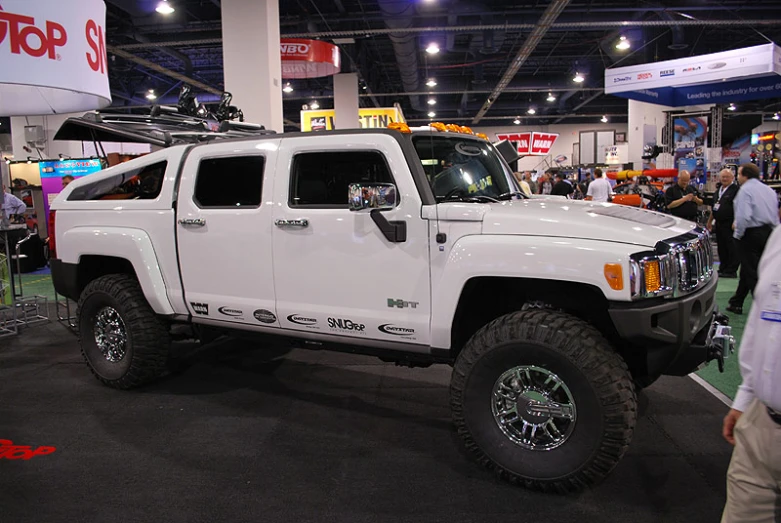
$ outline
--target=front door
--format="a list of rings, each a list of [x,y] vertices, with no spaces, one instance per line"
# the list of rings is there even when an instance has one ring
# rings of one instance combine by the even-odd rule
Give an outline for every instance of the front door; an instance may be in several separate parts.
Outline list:
[[[285,172],[278,172],[280,182],[275,185],[273,245],[277,308],[282,327],[306,332],[428,346],[429,340],[430,289],[428,223],[421,219],[421,200],[396,139],[387,134],[341,135],[283,139],[277,164],[290,170],[290,179],[282,183]],[[348,186],[354,183],[369,185],[376,183],[395,183],[400,198],[396,207],[383,213],[388,221],[406,221],[406,241],[397,243],[388,240],[368,214],[348,211]]]
[[[180,265],[186,301],[194,320],[206,320],[262,326],[279,326],[276,315],[271,251],[272,205],[263,200],[273,192],[273,174],[278,139],[253,142],[218,143],[195,147],[187,159],[179,187],[176,226]]]

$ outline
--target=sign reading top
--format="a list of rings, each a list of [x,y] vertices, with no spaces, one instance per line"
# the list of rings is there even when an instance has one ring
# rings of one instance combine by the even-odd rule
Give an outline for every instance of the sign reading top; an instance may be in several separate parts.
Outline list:
[[[105,40],[105,3],[101,0],[80,0],[76,2],[64,2],[60,0],[0,0],[0,115],[34,115],[83,111],[104,107],[111,101]]]
[[[505,140],[517,143],[517,149],[520,156],[544,156],[549,154],[552,147],[559,135],[554,133],[530,132],[522,132],[520,133],[497,133],[496,135],[498,140]]]

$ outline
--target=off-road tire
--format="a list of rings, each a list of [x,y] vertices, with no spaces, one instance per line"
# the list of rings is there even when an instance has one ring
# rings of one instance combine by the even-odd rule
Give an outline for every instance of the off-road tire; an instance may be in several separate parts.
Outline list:
[[[101,277],[89,283],[81,294],[77,311],[79,340],[82,354],[90,369],[97,379],[106,385],[119,389],[129,389],[146,384],[167,373],[167,363],[171,344],[168,326],[152,309],[146,300],[138,283],[132,276],[121,274],[113,274]],[[124,323],[127,335],[126,350],[123,358],[115,362],[108,361],[101,353],[95,340],[94,327],[95,317],[103,307],[111,307],[115,309]]]
[[[479,330],[469,341],[458,356],[453,371],[450,390],[453,420],[467,450],[480,463],[497,473],[502,479],[536,490],[565,493],[578,491],[596,484],[610,473],[627,449],[632,437],[637,415],[637,402],[633,381],[625,363],[608,342],[593,326],[569,314],[547,310],[528,310],[502,316]],[[544,451],[527,449],[515,443],[501,431],[492,411],[492,391],[497,379],[505,371],[522,365],[533,365],[554,373],[564,381],[571,391],[577,410],[577,416],[572,434],[558,447]]]

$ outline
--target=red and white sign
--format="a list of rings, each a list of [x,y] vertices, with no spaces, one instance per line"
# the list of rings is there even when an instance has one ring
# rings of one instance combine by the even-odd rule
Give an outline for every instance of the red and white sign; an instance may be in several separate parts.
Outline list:
[[[331,43],[315,40],[282,38],[280,44],[283,79],[311,78],[334,75],[340,72],[341,62],[339,48]]]
[[[111,103],[105,40],[105,3],[101,0],[35,0],[0,0],[0,114],[11,116],[76,112],[101,108]]]
[[[520,133],[497,133],[497,140],[507,140],[513,142],[517,142],[518,146],[517,149],[519,154],[523,156],[544,156],[549,154],[552,147],[559,135],[554,133],[528,132]]]

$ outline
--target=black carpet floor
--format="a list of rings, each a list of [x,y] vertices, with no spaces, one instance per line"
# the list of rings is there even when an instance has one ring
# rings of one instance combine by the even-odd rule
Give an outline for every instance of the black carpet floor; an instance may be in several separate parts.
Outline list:
[[[0,438],[24,445],[57,447],[56,453],[27,460],[0,460],[0,521],[7,522],[201,522],[315,522],[469,522],[496,521],[593,522],[717,522],[726,497],[724,481],[731,449],[720,437],[721,420],[727,407],[688,378],[664,378],[641,395],[642,413],[631,450],[604,484],[579,495],[560,496],[535,493],[502,483],[462,453],[450,421],[447,385],[451,368],[404,369],[363,356],[295,350],[272,375],[256,353],[214,349],[194,355],[188,368],[144,389],[126,392],[109,389],[93,378],[80,356],[75,338],[64,327],[54,323],[26,329],[20,337],[0,339]]]

